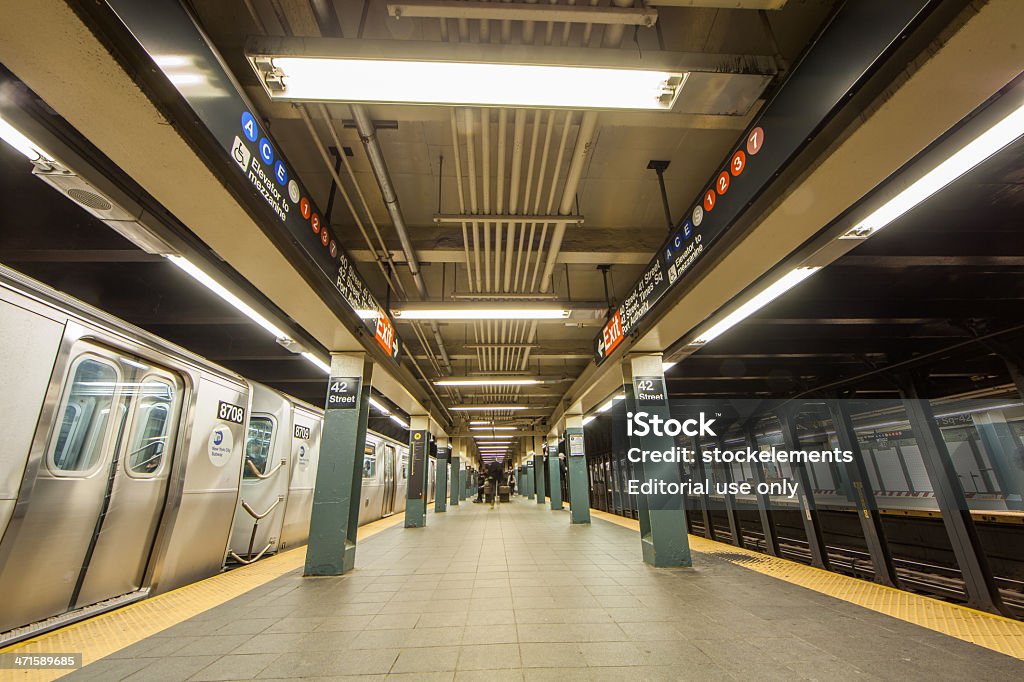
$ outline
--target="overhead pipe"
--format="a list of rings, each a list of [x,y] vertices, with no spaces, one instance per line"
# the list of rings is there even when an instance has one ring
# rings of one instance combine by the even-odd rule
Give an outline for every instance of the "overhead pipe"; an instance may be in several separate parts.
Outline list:
[[[571,215],[581,177],[586,164],[590,157],[592,150],[597,121],[597,113],[593,111],[586,111],[582,118],[563,191],[562,201],[559,207],[559,215]],[[566,229],[566,223],[556,224],[552,236],[551,245],[539,287],[540,293],[546,293],[550,286],[550,282]]]
[[[351,108],[358,132],[369,159],[374,174],[377,181],[386,207],[401,244],[409,270],[421,299],[428,299],[429,297],[412,244],[409,238],[403,215],[377,138],[374,125],[362,105],[352,103]],[[452,371],[451,362],[436,322],[431,322],[430,326],[447,371]]]

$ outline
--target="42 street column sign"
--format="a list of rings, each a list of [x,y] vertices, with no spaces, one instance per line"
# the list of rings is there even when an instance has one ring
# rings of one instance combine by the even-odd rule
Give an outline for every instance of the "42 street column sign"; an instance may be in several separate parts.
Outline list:
[[[377,301],[332,233],[321,212],[297,178],[270,134],[255,118],[252,107],[204,34],[177,0],[106,0],[110,7],[166,75],[200,120],[210,131],[249,183],[254,194],[262,200],[372,334],[380,346],[393,358],[398,358],[400,345],[392,319]]]
[[[820,127],[895,42],[912,21],[930,4],[929,0],[861,0],[845,3],[833,16],[783,84],[693,202],[685,216],[594,340],[596,364],[601,364],[671,288],[677,284],[707,252],[711,245],[732,225]]]

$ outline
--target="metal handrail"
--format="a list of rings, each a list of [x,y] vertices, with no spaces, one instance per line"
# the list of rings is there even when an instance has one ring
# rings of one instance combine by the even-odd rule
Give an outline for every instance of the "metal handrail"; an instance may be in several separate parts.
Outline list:
[[[240,563],[247,565],[257,561],[269,550],[273,543],[268,543],[256,556],[246,560],[241,557],[233,551],[229,552],[230,556]]]
[[[283,500],[283,496],[279,496],[275,502],[264,512],[261,514],[257,514],[243,499],[241,503],[242,508],[253,518],[257,521],[261,520],[271,513]]]
[[[263,480],[270,478],[287,463],[287,460],[283,459],[273,468],[268,472],[264,474],[259,471],[251,459],[247,458],[246,461],[246,465],[249,471],[258,479]]]

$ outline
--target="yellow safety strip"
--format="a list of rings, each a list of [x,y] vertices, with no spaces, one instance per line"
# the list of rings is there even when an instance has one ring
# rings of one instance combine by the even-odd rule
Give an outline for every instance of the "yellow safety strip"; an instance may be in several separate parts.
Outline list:
[[[690,547],[693,551],[717,556],[731,563],[840,600],[850,603],[989,649],[1024,660],[1024,622],[950,603],[768,555],[689,534]],[[591,514],[597,518],[639,532],[639,521],[592,509]]]
[[[307,547],[302,546],[176,589],[1,649],[0,653],[36,654],[81,653],[86,665],[244,594],[304,565]],[[47,682],[68,674],[72,670],[0,670],[0,679],[11,679]],[[401,512],[358,528],[357,540],[364,540],[403,522],[405,515]]]

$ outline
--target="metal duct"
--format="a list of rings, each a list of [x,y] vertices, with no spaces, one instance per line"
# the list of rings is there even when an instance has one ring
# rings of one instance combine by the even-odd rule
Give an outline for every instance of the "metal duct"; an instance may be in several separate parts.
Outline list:
[[[421,299],[429,298],[411,242],[409,238],[397,195],[395,191],[381,150],[376,136],[374,124],[362,105],[352,104],[351,108],[359,135],[367,154],[384,202],[401,244],[407,264]],[[431,322],[430,326],[446,368],[450,372],[452,368],[448,354],[436,322]]]

